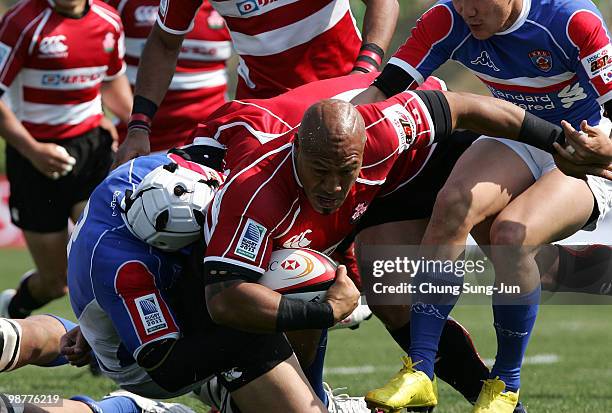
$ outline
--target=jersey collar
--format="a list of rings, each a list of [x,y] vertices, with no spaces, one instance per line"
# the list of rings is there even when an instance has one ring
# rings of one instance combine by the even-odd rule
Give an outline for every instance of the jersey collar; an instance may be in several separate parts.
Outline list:
[[[520,28],[526,21],[530,11],[531,7],[531,0],[523,0],[522,10],[515,22],[507,29],[501,32],[497,32],[496,35],[505,35],[510,33]]]

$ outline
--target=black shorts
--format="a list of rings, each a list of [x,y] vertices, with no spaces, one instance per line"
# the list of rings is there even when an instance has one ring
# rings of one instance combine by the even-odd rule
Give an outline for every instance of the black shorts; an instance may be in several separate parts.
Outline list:
[[[375,199],[357,225],[357,232],[373,226],[391,222],[422,219],[430,217],[439,191],[441,190],[459,158],[480,135],[466,131],[452,133],[449,137],[444,139],[437,144],[430,158],[420,172],[410,181],[389,194]]]
[[[9,203],[12,222],[18,227],[24,230],[41,233],[48,233],[60,231],[67,227],[72,207],[79,202],[87,200],[94,189],[107,175],[113,160],[112,139],[107,130],[96,128],[74,138],[59,140],[49,140],[44,143],[54,143],[65,148],[70,155],[76,159],[76,163],[70,173],[56,180],[50,179],[35,168],[30,161],[9,145],[6,146],[6,169],[10,187]]]

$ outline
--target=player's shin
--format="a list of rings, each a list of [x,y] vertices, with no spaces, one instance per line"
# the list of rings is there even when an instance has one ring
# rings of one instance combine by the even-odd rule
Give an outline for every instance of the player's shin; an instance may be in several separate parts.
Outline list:
[[[507,391],[517,392],[520,387],[520,371],[523,359],[537,315],[541,290],[539,286],[531,291],[518,297],[512,297],[502,294],[494,294],[493,299],[493,314],[498,346],[496,360],[491,372],[491,378],[499,377],[504,383]]]

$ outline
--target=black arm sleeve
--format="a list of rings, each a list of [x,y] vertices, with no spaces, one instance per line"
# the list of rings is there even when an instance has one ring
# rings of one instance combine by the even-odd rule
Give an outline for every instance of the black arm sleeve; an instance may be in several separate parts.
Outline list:
[[[414,92],[424,103],[430,115],[435,126],[435,134],[434,141],[439,141],[450,136],[453,130],[453,128],[450,107],[446,98],[442,92],[438,90],[431,90],[423,91],[419,90]]]
[[[374,80],[373,85],[383,92],[387,98],[391,97],[408,89],[416,82],[413,77],[397,66],[392,64],[387,64],[380,75]]]

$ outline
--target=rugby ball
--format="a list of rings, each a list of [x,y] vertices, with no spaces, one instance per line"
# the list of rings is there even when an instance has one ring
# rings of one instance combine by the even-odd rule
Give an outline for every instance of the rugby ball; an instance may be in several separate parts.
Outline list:
[[[272,252],[267,270],[259,280],[260,284],[288,297],[305,301],[319,302],[325,299],[327,290],[334,282],[336,274],[336,265],[332,259],[321,253],[308,249],[281,249]]]

